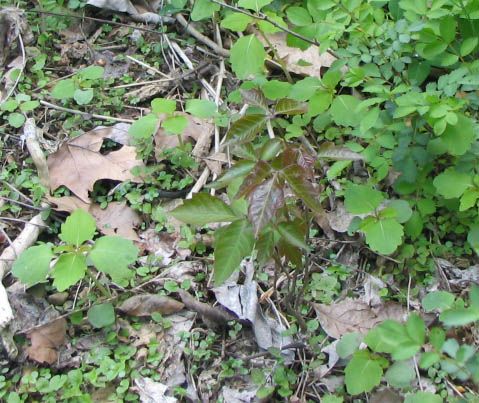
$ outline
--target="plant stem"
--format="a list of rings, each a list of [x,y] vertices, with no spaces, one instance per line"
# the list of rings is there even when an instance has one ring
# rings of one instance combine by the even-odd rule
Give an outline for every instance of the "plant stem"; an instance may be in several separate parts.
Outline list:
[[[86,273],[88,277],[92,280],[98,289],[99,289],[103,296],[104,296],[107,298],[111,298],[112,295],[111,294],[110,290],[101,284],[101,283],[90,270],[91,269],[87,269]]]

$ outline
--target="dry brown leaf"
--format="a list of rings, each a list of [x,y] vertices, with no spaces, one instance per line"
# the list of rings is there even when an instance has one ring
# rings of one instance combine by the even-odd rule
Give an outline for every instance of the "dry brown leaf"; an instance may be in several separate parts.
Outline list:
[[[103,139],[101,132],[90,131],[63,144],[58,151],[52,154],[48,158],[48,164],[50,175],[50,188],[52,191],[63,185],[67,187],[84,202],[89,203],[88,191],[92,191],[94,183],[98,180],[103,179],[108,179],[122,181],[128,180],[139,181],[139,179],[134,177],[130,172],[133,167],[143,165],[142,161],[136,159],[136,150],[134,147],[124,146],[120,149],[104,155],[99,152],[102,145]]]
[[[101,209],[99,205],[86,203],[77,197],[73,196],[67,196],[58,198],[47,196],[46,199],[57,206],[54,210],[61,211],[72,212],[79,208],[86,210],[95,218],[97,227],[99,231],[106,235],[117,235],[133,241],[141,241],[134,229],[141,223],[141,219],[137,212],[125,204],[117,202],[110,202],[106,209]]]
[[[198,118],[185,113],[180,113],[177,115],[185,116],[189,122],[182,135],[182,140],[185,141],[192,140],[196,142],[201,138],[211,137],[215,126],[208,120]],[[162,128],[159,128],[154,138],[155,144],[155,152],[157,160],[161,161],[161,153],[166,149],[177,147],[180,144],[178,136],[169,134]],[[198,155],[199,151],[197,150],[194,155]]]
[[[365,334],[373,327],[377,324],[387,319],[403,321],[406,314],[406,309],[398,303],[389,302],[377,307],[371,307],[362,301],[357,299],[347,298],[339,302],[331,305],[319,304],[314,304],[315,310],[322,328],[331,338],[338,339],[346,333],[353,332],[357,332]]]
[[[33,330],[28,335],[31,342],[31,346],[27,348],[27,353],[29,358],[40,363],[45,363],[52,364],[56,362],[58,357],[57,348],[61,346],[65,341],[66,329],[66,321],[64,318],[60,318]]]
[[[144,294],[140,295],[137,295],[127,299],[118,307],[119,310],[131,316],[151,316],[151,314],[156,312],[165,315],[169,315],[178,312],[184,308],[184,304],[170,297],[153,294]]]
[[[309,76],[321,77],[321,68],[328,67],[337,59],[331,54],[327,52],[320,54],[318,46],[312,45],[304,51],[300,49],[287,46],[286,41],[287,34],[284,32],[280,32],[268,35],[268,40],[274,47],[279,58],[284,61],[288,70],[294,73]],[[261,35],[257,35],[259,40],[266,46],[268,45]]]

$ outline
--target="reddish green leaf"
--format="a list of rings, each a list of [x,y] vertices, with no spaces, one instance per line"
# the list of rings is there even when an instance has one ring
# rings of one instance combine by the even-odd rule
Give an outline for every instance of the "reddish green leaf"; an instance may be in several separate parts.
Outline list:
[[[307,178],[307,174],[304,169],[297,165],[290,165],[282,170],[282,175],[288,183],[295,195],[303,201],[307,207],[309,207],[314,213],[319,214],[323,213],[323,209],[320,203],[319,196],[319,192]]]
[[[245,90],[241,89],[240,92],[245,103],[246,103],[252,106],[256,106],[265,109],[266,111],[268,110],[268,106],[267,101],[262,92],[256,89]]]
[[[267,120],[267,116],[260,114],[252,114],[243,116],[232,124],[227,134],[227,139],[226,144],[239,143],[250,141],[263,129],[265,125]]]
[[[233,180],[246,175],[255,167],[256,163],[253,161],[241,160],[232,167],[221,177],[216,181],[212,183],[209,187],[216,189],[221,188],[229,184]]]
[[[267,263],[272,256],[274,251],[274,234],[271,229],[262,232],[257,240],[255,248],[257,252],[257,260],[259,265],[261,266]]]
[[[252,226],[247,220],[238,220],[226,226],[219,228],[215,233],[215,245],[214,258],[215,256],[214,271],[215,285],[218,286],[225,282],[239,266],[242,260],[251,254],[254,244],[254,238]]]
[[[309,250],[308,246],[305,242],[305,233],[304,228],[301,228],[301,223],[297,220],[291,222],[283,222],[279,224],[277,228],[279,233],[281,234],[282,238],[292,245],[302,249]]]
[[[308,108],[307,103],[294,100],[286,98],[279,100],[275,107],[275,114],[295,115],[299,114],[303,114],[307,112]]]
[[[253,225],[255,237],[258,237],[259,232],[269,223],[276,213],[284,204],[284,196],[283,189],[278,185],[276,177],[273,177],[255,188],[253,192],[249,196],[249,201],[248,216],[250,221]]]
[[[247,196],[269,176],[271,172],[271,168],[266,162],[262,161],[258,161],[255,166],[252,172],[246,177],[238,191],[237,198],[241,198],[242,197]]]

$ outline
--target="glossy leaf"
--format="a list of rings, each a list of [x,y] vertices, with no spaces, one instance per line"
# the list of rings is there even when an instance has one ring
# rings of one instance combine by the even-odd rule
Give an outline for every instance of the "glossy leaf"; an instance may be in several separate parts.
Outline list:
[[[265,115],[257,114],[251,115],[246,115],[235,121],[231,126],[226,136],[227,140],[226,144],[238,143],[242,143],[250,141],[264,128],[267,120],[267,118]]]
[[[280,100],[279,100],[275,107],[274,113],[278,115],[294,115],[303,114],[307,112],[308,108],[307,104],[303,102],[298,101],[291,99],[285,98]]]
[[[239,198],[246,196],[249,196],[252,191],[258,186],[265,181],[266,178],[270,175],[271,171],[270,165],[265,162],[260,160],[256,164],[254,168],[251,173],[247,176],[241,185],[239,189],[236,197]]]
[[[245,176],[252,171],[256,164],[254,161],[245,160],[241,160],[234,165],[226,171],[224,175],[210,185],[211,188],[218,189],[228,185],[229,183],[238,178]]]
[[[277,226],[277,230],[286,241],[292,245],[307,251],[310,249],[305,241],[305,237],[304,228],[301,228],[301,223],[297,220],[291,222],[282,222]]]
[[[282,170],[282,174],[296,196],[302,200],[306,206],[310,208],[314,213],[319,214],[324,212],[319,200],[319,192],[307,178],[307,174],[304,169],[296,165],[290,165]]]
[[[256,89],[252,89],[248,90],[241,89],[240,92],[244,102],[251,106],[256,106],[262,108],[266,110],[268,109],[268,106],[267,101],[262,92]]]

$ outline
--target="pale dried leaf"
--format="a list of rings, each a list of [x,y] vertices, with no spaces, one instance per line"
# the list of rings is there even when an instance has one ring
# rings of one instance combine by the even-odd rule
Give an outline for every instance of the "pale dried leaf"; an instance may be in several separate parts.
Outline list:
[[[401,403],[405,400],[397,392],[392,389],[388,388],[384,388],[374,392],[371,396],[369,400],[370,403]]]
[[[338,339],[346,333],[353,332],[358,332],[364,335],[377,324],[387,319],[402,321],[407,313],[405,308],[399,304],[393,302],[389,302],[378,307],[372,307],[358,299],[347,298],[331,305],[319,304],[313,305],[322,328],[331,338]]]
[[[140,239],[134,229],[136,227],[140,225],[142,221],[137,212],[125,204],[117,202],[110,202],[106,209],[101,209],[98,204],[91,205],[89,211],[95,217],[97,227],[104,235],[116,235],[134,241],[139,241]]]
[[[335,210],[331,212],[326,213],[327,220],[331,228],[335,231],[342,233],[347,232],[350,225],[355,216],[347,211],[345,207],[344,208],[344,203],[340,201],[336,201],[335,206]]]
[[[163,315],[169,315],[178,312],[184,308],[184,304],[170,297],[153,294],[143,294],[131,297],[124,301],[118,308],[121,311],[132,316],[151,316],[152,313],[159,313]]]
[[[48,164],[50,175],[50,189],[53,191],[63,185],[67,187],[84,202],[89,203],[88,192],[93,190],[93,186],[96,181],[102,179],[108,179],[122,181],[128,180],[139,181],[139,179],[134,177],[130,171],[133,167],[143,165],[142,161],[136,159],[136,150],[134,147],[124,146],[120,149],[104,155],[99,152],[103,141],[101,133],[90,131],[63,144],[58,151],[52,154],[48,158]]]
[[[51,364],[55,363],[58,357],[57,348],[61,346],[65,341],[66,329],[66,321],[64,318],[60,318],[33,330],[27,335],[31,342],[31,346],[27,348],[27,353],[29,358],[40,363],[46,363]]]
[[[243,390],[235,389],[228,386],[224,386],[221,391],[221,393],[224,402],[233,403],[247,403],[254,402],[258,388],[258,387],[253,385],[248,388]]]
[[[176,403],[177,399],[173,397],[169,396],[165,396],[166,391],[167,393],[168,386],[158,382],[156,382],[149,378],[139,377],[135,379],[136,388],[139,393],[141,403]]]
[[[286,41],[287,34],[284,32],[273,33],[268,35],[268,40],[274,47],[279,58],[285,62],[286,67],[289,71],[297,74],[320,77],[322,67],[330,67],[331,65],[336,59],[333,55],[327,52],[320,54],[318,46],[312,45],[304,51],[300,49],[287,46]],[[258,35],[258,39],[263,42],[265,46],[269,46],[259,33]]]
[[[387,287],[385,283],[380,279],[369,274],[367,274],[363,285],[364,289],[364,294],[362,300],[367,304],[371,306],[379,306],[382,302],[381,296],[379,295],[379,291]]]

